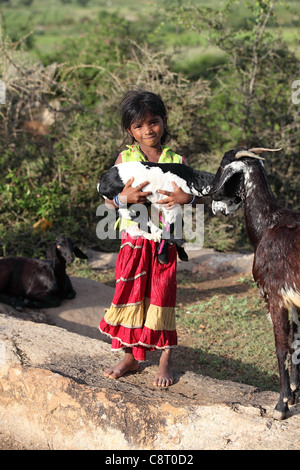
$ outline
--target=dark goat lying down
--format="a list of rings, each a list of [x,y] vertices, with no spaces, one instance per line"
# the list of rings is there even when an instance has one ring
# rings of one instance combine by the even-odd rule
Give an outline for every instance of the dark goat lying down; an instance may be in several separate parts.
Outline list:
[[[156,208],[157,213],[162,212],[165,226],[171,228],[168,232],[164,229],[159,232],[154,224],[149,219],[147,224],[150,230],[150,235],[143,233],[146,238],[161,242],[158,252],[159,252],[158,259],[163,264],[168,263],[167,254],[168,242],[175,243],[180,259],[187,262],[188,258],[182,246],[185,240],[176,238],[172,230],[178,219],[181,215],[181,207],[175,204],[171,209],[155,203],[165,197],[158,193],[157,190],[174,191],[173,182],[180,188],[187,193],[200,197],[207,196],[214,175],[204,171],[195,170],[186,165],[174,163],[132,162],[127,162],[113,166],[101,179],[97,187],[99,193],[111,200],[122,192],[125,185],[130,178],[134,177],[133,186],[137,186],[145,181],[149,181],[149,184],[143,188],[143,192],[152,191],[151,195],[147,196],[148,201]],[[119,208],[120,217],[129,218],[133,218],[129,206],[126,208]]]
[[[213,212],[220,210],[226,214],[231,212],[228,202],[234,201],[234,208],[243,203],[248,237],[254,248],[253,276],[266,302],[273,326],[280,378],[280,397],[274,411],[274,419],[285,419],[288,415],[288,404],[296,403],[299,397],[300,381],[299,371],[300,353],[300,213],[285,208],[278,205],[271,190],[261,159],[257,154],[267,151],[273,151],[281,149],[271,149],[255,148],[250,150],[238,149],[227,152],[224,156],[212,184],[211,194],[213,201]],[[289,372],[289,357],[292,358]],[[289,313],[292,321],[289,321]]]
[[[66,263],[72,263],[75,256],[82,259],[87,259],[87,256],[76,246],[70,238],[64,236],[60,236],[47,249],[46,256],[51,259],[44,260],[34,259],[23,257],[8,257],[0,260],[0,302],[6,303],[18,309],[25,307],[32,308],[47,308],[59,306],[63,299],[71,299],[75,297],[76,293],[73,288],[70,280],[66,273]]]

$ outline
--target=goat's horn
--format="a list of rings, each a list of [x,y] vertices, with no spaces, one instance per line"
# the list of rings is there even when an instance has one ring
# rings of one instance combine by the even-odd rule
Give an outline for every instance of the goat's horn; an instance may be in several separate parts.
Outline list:
[[[274,152],[282,150],[282,148],[273,149],[265,148],[253,148],[249,149],[250,152],[254,152],[256,154],[260,154],[260,153],[269,151],[270,152]]]
[[[243,150],[236,152],[235,158],[238,159],[246,156],[257,159],[264,160],[264,158],[262,157],[260,157],[251,151]]]

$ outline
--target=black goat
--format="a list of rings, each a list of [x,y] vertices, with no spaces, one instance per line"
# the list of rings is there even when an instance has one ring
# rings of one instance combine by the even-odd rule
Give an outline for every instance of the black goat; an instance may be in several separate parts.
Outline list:
[[[211,186],[210,196],[217,202],[212,204],[214,212],[221,209],[224,200],[223,212],[228,213],[227,202],[234,199],[236,206],[243,201],[248,236],[254,248],[253,276],[266,301],[273,325],[280,378],[280,398],[274,410],[274,419],[286,419],[288,412],[288,404],[292,404],[298,401],[300,384],[299,377],[300,317],[300,213],[280,207],[277,203],[269,186],[262,162],[258,160],[257,154],[269,149],[256,148],[248,150],[239,149],[230,151],[225,154]],[[289,353],[292,357],[290,374],[288,361]],[[289,322],[289,311],[292,318],[292,327]]]
[[[56,307],[61,304],[62,299],[71,299],[75,297],[76,293],[73,288],[70,280],[66,273],[66,263],[72,263],[74,259],[74,255],[79,258],[87,259],[87,257],[73,242],[70,238],[63,236],[59,236],[47,249],[46,256],[51,259],[44,260],[34,259],[23,257],[8,257],[0,260],[0,301],[13,306],[14,308],[21,309],[24,307],[33,308],[45,308]]]
[[[159,190],[174,191],[173,182],[180,188],[187,193],[197,196],[202,197],[207,195],[214,175],[208,172],[195,170],[188,166],[180,164],[172,163],[134,162],[128,162],[113,166],[101,179],[97,187],[99,193],[111,200],[115,198],[123,189],[128,180],[134,176],[133,186],[136,186],[148,180],[149,184],[143,188],[143,191],[152,191],[151,195],[147,196],[147,200],[151,203],[159,214],[160,210],[163,214],[164,229],[159,231],[153,222],[147,218],[147,224],[150,229],[150,236],[143,229],[143,236],[161,242],[158,248],[158,259],[162,264],[166,264],[168,260],[167,256],[168,242],[176,244],[178,254],[180,259],[184,261],[188,260],[187,254],[182,246],[185,241],[181,238],[177,238],[173,230],[181,216],[181,206],[175,205],[171,208],[165,208],[161,205],[155,203],[165,197],[156,192]],[[127,208],[119,208],[120,217],[135,219],[130,210],[130,206]]]

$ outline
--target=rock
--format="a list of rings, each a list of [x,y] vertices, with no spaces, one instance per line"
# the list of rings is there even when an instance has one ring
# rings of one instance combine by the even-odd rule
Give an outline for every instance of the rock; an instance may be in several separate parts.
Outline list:
[[[219,274],[227,272],[232,273],[241,273],[250,275],[252,274],[253,254],[251,253],[244,254],[238,253],[220,253],[210,248],[194,249],[192,249],[190,245],[186,250],[189,257],[189,262],[178,262],[178,271],[188,270],[197,273],[206,275],[214,273]]]
[[[289,419],[283,422],[272,421],[271,414],[277,399],[277,393],[261,392],[247,385],[219,381],[187,371],[176,371],[176,383],[167,390],[153,389],[152,383],[157,355],[154,362],[146,362],[139,373],[125,376],[117,381],[104,378],[103,369],[110,365],[112,358],[109,344],[56,326],[24,320],[3,313],[0,317],[0,448],[27,449],[127,450],[148,449],[154,450],[237,449],[275,449],[294,450],[300,448],[300,406],[293,407],[293,413]],[[180,356],[180,347],[176,352]]]
[[[88,261],[87,262],[89,267],[93,269],[111,269],[115,268],[118,253],[111,253],[101,252],[90,249],[89,248],[86,252],[86,253],[88,257]]]

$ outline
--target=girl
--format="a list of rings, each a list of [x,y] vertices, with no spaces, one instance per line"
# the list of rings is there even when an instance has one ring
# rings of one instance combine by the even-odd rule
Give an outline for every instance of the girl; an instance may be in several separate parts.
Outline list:
[[[100,323],[100,331],[112,337],[112,350],[124,349],[124,359],[104,372],[104,376],[115,379],[127,373],[138,370],[139,362],[146,359],[146,351],[158,349],[162,350],[158,372],[153,382],[153,386],[166,387],[173,384],[171,359],[172,348],[177,347],[177,337],[175,321],[176,281],[176,270],[177,254],[175,245],[169,245],[168,264],[164,265],[158,262],[156,252],[158,244],[142,237],[132,238],[126,231],[126,222],[125,229],[122,233],[121,245],[116,264],[116,288],[111,306]],[[160,97],[150,92],[138,90],[127,93],[121,103],[122,125],[123,129],[131,139],[131,143],[126,150],[120,153],[115,164],[132,161],[145,161],[165,163],[183,163],[182,157],[169,149],[165,144],[170,137],[167,125],[167,115],[165,106]],[[131,186],[135,178],[131,178],[117,198],[112,201],[106,200],[106,204],[118,208],[120,203],[145,203],[147,195],[152,194],[141,190],[147,185],[147,181],[136,187]],[[160,202],[170,207],[176,204],[186,204],[200,201],[185,193],[173,183],[174,191],[157,191],[165,196]]]

